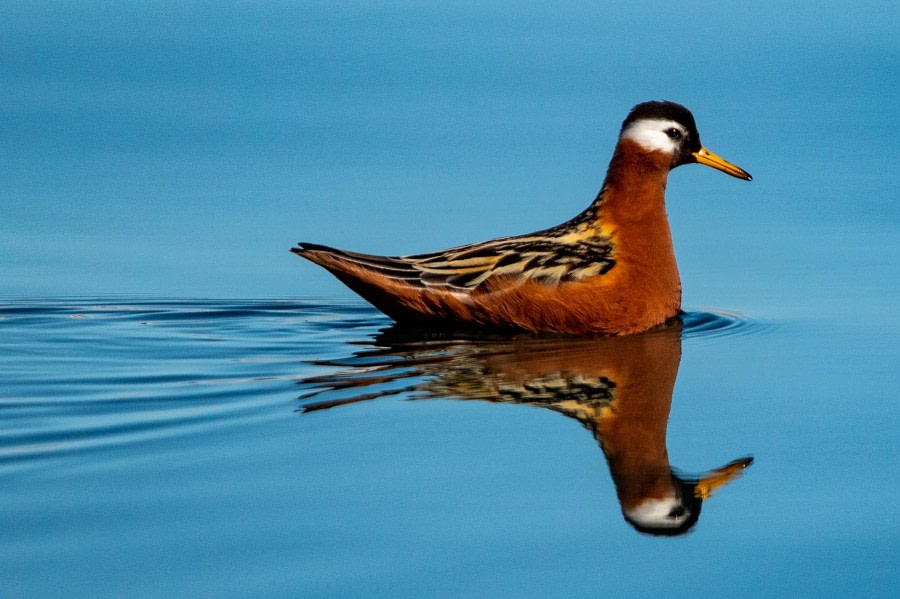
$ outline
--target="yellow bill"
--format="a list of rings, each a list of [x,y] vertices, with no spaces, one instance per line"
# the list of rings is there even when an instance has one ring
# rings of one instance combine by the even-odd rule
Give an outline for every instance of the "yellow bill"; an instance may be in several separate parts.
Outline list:
[[[735,177],[750,181],[752,179],[751,175],[742,169],[711,152],[702,146],[700,150],[692,154],[698,163],[706,165],[726,173]]]

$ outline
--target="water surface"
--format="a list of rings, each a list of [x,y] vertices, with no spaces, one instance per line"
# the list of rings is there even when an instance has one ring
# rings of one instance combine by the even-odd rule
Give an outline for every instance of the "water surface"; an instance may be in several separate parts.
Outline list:
[[[893,346],[817,321],[813,346],[807,322],[767,320],[720,310],[689,311],[682,325],[623,339],[458,336],[401,329],[362,302],[327,300],[167,300],[116,297],[4,301],[0,310],[0,365],[3,371],[0,440],[0,517],[3,533],[0,575],[12,594],[94,596],[201,594],[222,595],[578,595],[684,592],[712,583],[735,595],[752,595],[761,579],[778,594],[847,591],[886,595],[898,588],[891,571],[900,537],[892,472],[897,466],[896,405],[884,400]],[[668,499],[662,525],[644,505],[650,496]]]
[[[900,340],[900,216],[896,114],[900,69],[896,25],[900,5],[761,1],[732,10],[694,1],[634,3],[208,2],[33,2],[4,2],[0,30],[0,580],[0,596],[574,597],[619,596],[899,596],[895,564],[900,561],[898,347]],[[667,205],[688,311],[683,325],[627,340],[427,335],[397,328],[326,273],[287,252],[300,239],[390,256],[417,253],[554,226],[583,210],[600,188],[621,121],[633,104],[650,99],[674,99],[693,110],[705,145],[755,175],[749,184],[696,165],[675,169],[668,180]]]

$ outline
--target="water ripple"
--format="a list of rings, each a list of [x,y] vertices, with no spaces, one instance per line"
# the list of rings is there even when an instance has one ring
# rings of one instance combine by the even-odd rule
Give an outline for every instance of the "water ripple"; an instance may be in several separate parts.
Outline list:
[[[733,336],[743,336],[767,332],[771,328],[770,324],[751,319],[737,312],[720,310],[711,310],[707,311],[685,311],[681,317],[684,324],[683,335],[685,339],[710,338],[717,338]]]
[[[330,357],[345,350],[348,338],[366,338],[388,321],[366,305],[314,300],[224,300],[105,298],[66,298],[49,300],[0,300],[0,371],[5,373],[0,395],[0,474],[61,460],[78,460],[97,450],[117,451],[139,443],[175,437],[196,437],[198,433],[290,413],[294,379],[313,367],[296,364],[305,357]]]
[[[501,356],[526,343],[537,353],[593,351],[593,341],[562,336],[500,335],[438,331],[406,331],[363,302],[312,299],[230,300],[103,298],[67,298],[51,300],[0,300],[0,368],[5,374],[0,394],[0,473],[56,459],[73,459],[98,449],[113,450],[155,439],[194,435],[200,431],[288,413],[296,406],[297,382],[303,382],[306,402],[315,398],[342,401],[362,395],[405,395],[454,365],[463,356]],[[734,312],[709,310],[684,312],[682,335],[687,340],[713,340],[762,332],[768,327]]]

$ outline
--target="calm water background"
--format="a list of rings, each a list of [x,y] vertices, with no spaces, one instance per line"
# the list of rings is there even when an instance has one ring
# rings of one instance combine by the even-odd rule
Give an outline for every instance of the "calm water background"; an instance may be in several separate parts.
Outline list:
[[[896,111],[900,81],[896,3],[783,4],[762,2],[731,11],[702,4],[561,3],[545,8],[489,3],[280,4],[4,2],[0,29],[0,449],[0,595],[459,595],[736,594],[897,595],[900,550],[897,345],[900,340],[900,216]],[[749,185],[695,165],[671,175],[667,201],[689,309],[727,315],[728,327],[688,327],[668,426],[668,451],[674,466],[697,473],[749,453],[757,459],[745,475],[708,501],[694,533],[673,540],[641,536],[623,522],[612,481],[596,442],[578,423],[546,410],[481,402],[417,401],[381,380],[366,389],[378,399],[302,415],[309,378],[359,371],[388,321],[286,249],[301,238],[375,253],[410,253],[543,228],[580,212],[599,188],[621,119],[634,103],[655,97],[680,101],[694,110],[705,145],[755,175]]]

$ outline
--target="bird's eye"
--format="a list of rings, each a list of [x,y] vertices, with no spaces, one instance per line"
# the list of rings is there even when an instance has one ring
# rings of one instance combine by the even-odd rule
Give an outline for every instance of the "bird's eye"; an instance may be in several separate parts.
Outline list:
[[[682,135],[681,131],[673,127],[666,130],[665,132],[671,139],[676,140],[681,139]]]

